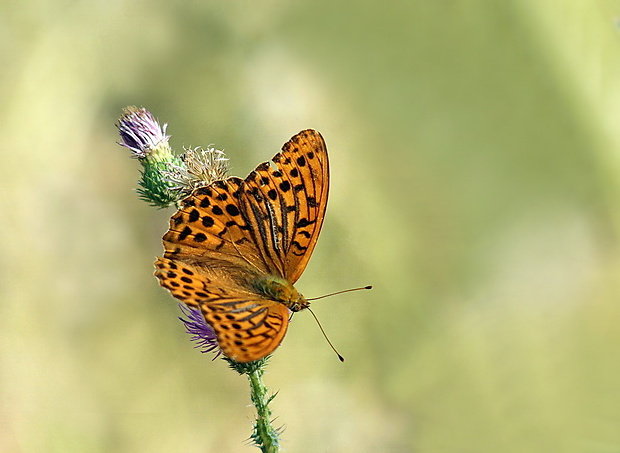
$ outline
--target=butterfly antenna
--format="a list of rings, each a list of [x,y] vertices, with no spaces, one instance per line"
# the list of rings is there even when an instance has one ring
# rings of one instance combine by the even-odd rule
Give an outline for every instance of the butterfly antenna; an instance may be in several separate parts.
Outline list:
[[[321,296],[313,298],[309,298],[305,299],[308,301],[312,301],[321,299],[335,295],[336,295],[349,292],[361,290],[369,290],[373,287],[369,285],[369,286],[354,288],[340,291]]]
[[[321,324],[316,316],[310,308],[308,306],[308,309],[314,318],[318,325],[324,337],[332,349],[337,355],[340,361],[343,362],[345,361],[344,357],[338,353],[338,352],[333,345],[326,334]]]

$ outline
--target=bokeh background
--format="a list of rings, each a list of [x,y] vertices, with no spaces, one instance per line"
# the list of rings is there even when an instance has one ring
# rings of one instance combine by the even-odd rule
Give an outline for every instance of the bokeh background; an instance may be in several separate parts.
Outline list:
[[[322,132],[330,150],[332,169],[331,197],[321,240],[298,288],[308,297],[370,283],[376,289],[315,302],[315,311],[347,362],[339,363],[308,313],[299,313],[264,379],[276,396],[273,406],[287,452],[620,452],[620,52],[620,1],[414,1],[400,2],[239,0],[213,1],[26,1],[0,4],[0,206],[0,452],[253,452],[246,442],[253,416],[246,379],[191,348],[173,300],[151,276],[171,211],[157,211],[139,200],[133,191],[139,166],[118,144],[114,124],[125,105],[145,106],[168,126],[173,148],[213,144],[226,150],[235,175],[245,176],[255,165],[271,157],[291,135],[310,126]]]

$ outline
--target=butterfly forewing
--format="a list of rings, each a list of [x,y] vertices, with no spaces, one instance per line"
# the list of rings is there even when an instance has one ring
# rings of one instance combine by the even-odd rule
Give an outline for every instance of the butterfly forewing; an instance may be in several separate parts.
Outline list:
[[[182,208],[172,216],[169,230],[163,237],[166,258],[182,259],[192,261],[208,260],[214,257],[220,260],[230,261],[238,265],[246,264],[258,271],[264,273],[270,271],[258,250],[250,228],[241,212],[240,201],[242,180],[234,177],[221,181],[217,181],[207,187],[197,189],[188,197],[182,201]]]
[[[157,278],[174,296],[188,305],[201,309],[206,321],[213,327],[222,351],[233,360],[244,362],[257,360],[269,354],[280,344],[287,330],[289,310],[283,301],[270,300],[257,282],[280,277],[293,284],[302,273],[316,244],[323,220],[327,201],[329,177],[327,150],[320,134],[312,130],[305,130],[293,137],[273,159],[274,165],[267,162],[260,165],[244,180],[233,177],[196,190],[182,202],[182,206],[171,218],[169,231],[162,237],[166,254],[155,262]]]
[[[329,179],[329,167],[326,146],[320,134],[312,130],[307,130],[299,133],[283,146],[282,151],[274,156],[275,167],[266,162],[258,166],[246,179],[243,186],[242,208],[257,237],[257,243],[262,255],[278,269],[280,275],[293,283],[299,278],[305,268],[315,246],[322,224],[327,203]]]

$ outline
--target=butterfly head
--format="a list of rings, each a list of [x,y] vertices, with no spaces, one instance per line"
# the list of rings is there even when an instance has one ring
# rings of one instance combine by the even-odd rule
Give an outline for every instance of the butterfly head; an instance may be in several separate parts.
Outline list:
[[[269,276],[260,279],[255,282],[255,287],[258,292],[272,300],[282,303],[293,312],[299,311],[309,307],[310,303],[306,300],[302,294],[298,292],[290,282],[280,277]]]
[[[284,304],[291,310],[291,311],[296,312],[300,311],[309,307],[310,303],[299,293],[295,290],[296,295],[297,293],[298,299],[295,301],[288,301],[290,302]]]

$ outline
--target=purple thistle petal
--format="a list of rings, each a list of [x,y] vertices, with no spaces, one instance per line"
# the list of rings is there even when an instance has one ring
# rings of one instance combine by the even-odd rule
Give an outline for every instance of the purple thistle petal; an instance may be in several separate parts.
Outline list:
[[[151,113],[144,108],[128,107],[127,106],[117,125],[121,139],[120,145],[125,147],[131,150],[134,157],[142,159],[148,156],[150,151],[159,145],[163,142],[167,142],[170,136],[165,134],[167,124],[161,126]]]
[[[178,304],[184,316],[179,318],[184,324],[187,333],[191,335],[190,339],[196,343],[195,348],[200,348],[202,353],[212,352],[216,351],[213,360],[219,357],[222,353],[222,352],[217,341],[217,337],[212,327],[208,324],[207,324],[201,311],[188,306],[184,304]]]

